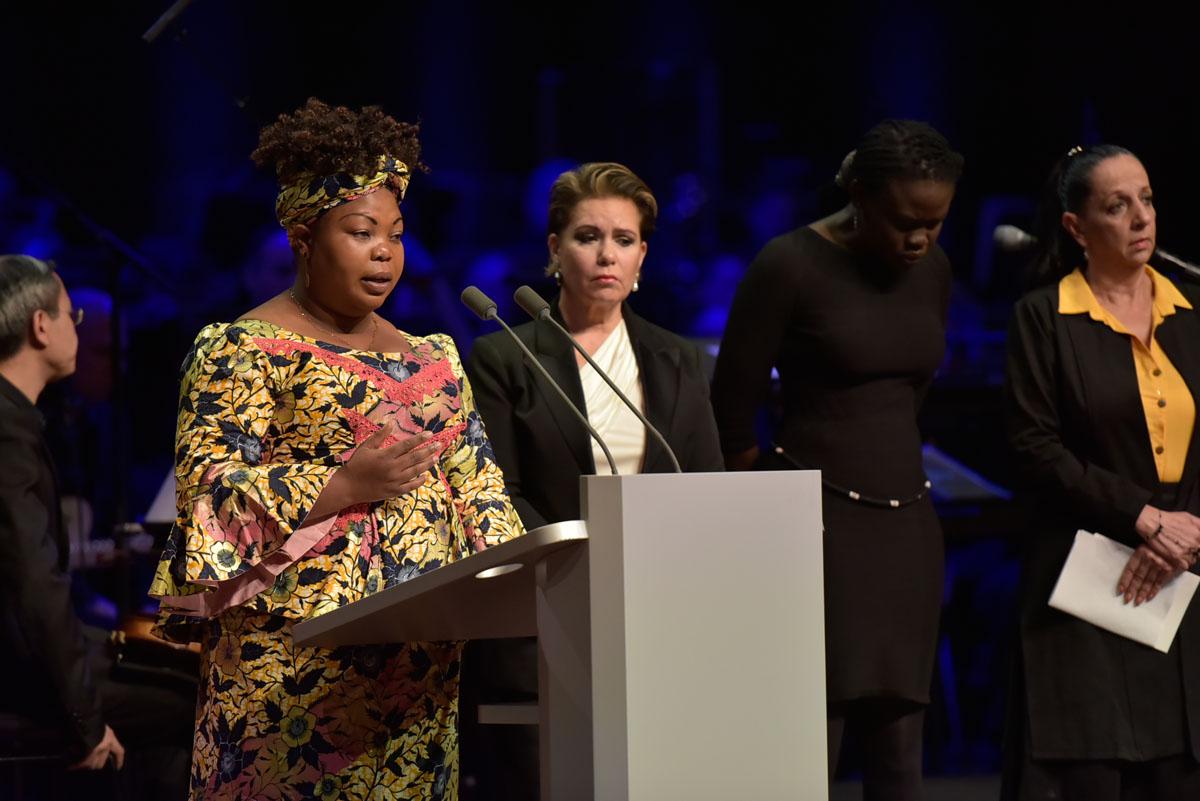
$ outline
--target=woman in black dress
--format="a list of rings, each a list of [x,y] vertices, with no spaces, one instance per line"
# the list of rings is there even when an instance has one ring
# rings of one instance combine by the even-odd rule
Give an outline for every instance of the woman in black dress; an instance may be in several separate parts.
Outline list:
[[[1129,603],[1146,600],[1195,561],[1200,542],[1200,457],[1194,398],[1200,386],[1200,293],[1194,285],[1176,284],[1147,265],[1156,242],[1156,216],[1149,180],[1140,160],[1121,147],[1073,148],[1049,180],[1039,240],[1046,248],[1035,263],[1047,284],[1024,297],[1016,307],[1009,335],[1006,391],[1008,432],[1035,501],[1036,513],[1028,530],[1021,602],[1019,679],[1014,688],[1005,777],[1004,798],[1103,801],[1142,798],[1164,801],[1200,798],[1200,613],[1194,598],[1166,655],[1051,608],[1046,604],[1078,529],[1098,532],[1135,550],[1117,588]]]
[[[865,798],[916,799],[921,793],[921,740],[924,708],[928,701],[943,583],[943,537],[927,493],[915,414],[944,352],[944,327],[951,281],[950,263],[936,242],[951,203],[963,161],[940,134],[924,123],[886,120],[871,129],[843,165],[839,180],[851,200],[837,213],[772,240],[751,264],[737,292],[718,359],[712,398],[728,468],[820,468],[823,480],[826,644],[830,772],[834,771],[846,724],[856,731],[865,750]],[[779,370],[784,409],[771,452],[759,454],[754,427],[755,412],[767,400],[772,366]]]

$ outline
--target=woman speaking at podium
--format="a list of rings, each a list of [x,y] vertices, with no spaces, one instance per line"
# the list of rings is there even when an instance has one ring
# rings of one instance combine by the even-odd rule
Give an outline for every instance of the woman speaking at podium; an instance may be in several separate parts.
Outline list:
[[[953,197],[963,161],[940,134],[921,122],[885,121],[872,128],[844,163],[838,180],[850,197],[849,204],[835,214],[770,241],[749,267],[736,295],[722,343],[713,384],[713,401],[729,468],[821,469],[823,492],[826,645],[830,773],[835,769],[844,727],[856,731],[864,749],[864,795],[872,800],[920,798],[922,723],[930,689],[943,585],[943,545],[940,527],[926,490],[916,412],[944,351],[944,331],[951,281],[950,264],[936,242]],[[756,411],[767,401],[772,366],[777,368],[782,385],[783,415],[772,451],[759,455],[754,424]]]
[[[202,642],[202,672],[191,786],[193,799],[455,799],[458,787],[457,701],[461,644],[407,643],[325,649],[295,646],[291,626],[523,532],[507,498],[451,339],[443,335],[415,336],[400,330],[376,313],[400,278],[404,264],[402,200],[412,171],[420,167],[416,127],[397,122],[373,106],[357,112],[312,101],[263,129],[254,159],[274,167],[281,185],[275,210],[295,252],[295,285],[232,323],[212,324],[201,331],[185,363],[176,442],[178,520],[150,593],[162,598],[162,631]]]

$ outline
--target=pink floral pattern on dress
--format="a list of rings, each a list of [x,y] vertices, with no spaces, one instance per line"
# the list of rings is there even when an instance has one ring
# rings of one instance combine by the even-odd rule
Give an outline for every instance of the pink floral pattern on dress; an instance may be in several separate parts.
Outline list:
[[[457,702],[459,643],[410,643],[330,650],[297,648],[289,635],[295,621],[315,616],[524,532],[506,494],[454,348],[448,337],[410,338],[411,350],[396,355],[353,351],[309,340],[258,320],[202,330],[185,366],[176,447],[178,518],[150,592],[164,600],[159,629],[165,636],[201,641],[203,673],[193,762],[192,799],[453,799],[457,793]],[[388,442],[428,430],[439,445],[436,467],[419,488],[401,497],[352,507],[319,522],[307,515],[326,484],[347,458],[390,417],[401,432]]]

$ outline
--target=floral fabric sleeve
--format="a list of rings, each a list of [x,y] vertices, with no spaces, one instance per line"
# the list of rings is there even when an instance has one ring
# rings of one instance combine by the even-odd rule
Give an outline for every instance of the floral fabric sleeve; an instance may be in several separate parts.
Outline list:
[[[258,348],[244,326],[219,324],[207,327],[200,334],[184,368],[176,440],[177,525],[164,553],[150,593],[164,598],[164,608],[174,596],[189,596],[252,571],[303,527],[306,516],[337,467],[337,459],[317,454],[307,461],[272,461],[271,448],[279,411],[273,389],[275,365],[270,356]]]
[[[442,465],[451,490],[453,500],[463,524],[467,547],[470,552],[476,552],[524,534],[525,530],[507,494],[502,473],[495,460],[491,446],[487,438],[456,348],[448,336],[438,335],[433,337],[446,353],[460,392],[462,418],[465,424],[459,436],[452,442],[443,455]]]

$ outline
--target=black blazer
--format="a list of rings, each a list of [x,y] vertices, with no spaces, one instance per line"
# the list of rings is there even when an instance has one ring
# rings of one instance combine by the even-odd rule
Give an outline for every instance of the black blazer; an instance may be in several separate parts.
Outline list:
[[[517,345],[502,331],[475,340],[465,369],[513,504],[527,528],[580,517],[579,476],[596,473],[589,434],[545,380],[527,364]],[[681,338],[640,318],[625,304],[623,314],[642,380],[646,416],[672,447],[684,472],[711,472],[724,470],[717,431],[708,397],[708,382],[698,349]],[[513,329],[581,410],[587,414],[573,346],[548,322],[532,321]],[[642,473],[672,471],[668,455],[653,438],[647,435]],[[561,322],[557,301],[551,313]]]
[[[1141,542],[1133,524],[1146,503],[1200,514],[1200,417],[1194,427],[1178,489],[1160,486],[1145,419],[1129,339],[1086,314],[1059,315],[1057,284],[1031,292],[1017,304],[1009,331],[1006,394],[1008,433],[1036,513],[1026,533],[1020,627],[1025,690],[1037,758],[1092,758],[1128,737],[1110,700],[1122,674],[1111,664],[1109,634],[1048,607],[1047,602],[1078,528],[1098,532],[1134,547]],[[1200,290],[1191,285],[1175,284],[1194,309],[1179,308],[1156,328],[1155,337],[1200,406]],[[1200,755],[1200,598],[1196,596],[1186,614],[1169,658],[1181,660],[1192,755]],[[1156,701],[1156,687],[1139,687],[1129,702],[1152,710]]]
[[[77,735],[76,749],[84,755],[102,740],[104,727],[96,685],[89,666],[89,641],[72,605],[68,567],[68,543],[61,519],[56,475],[43,435],[43,417],[22,393],[0,375],[0,636],[4,653],[0,660],[0,686],[4,687],[0,708],[34,717],[58,719]]]
[[[1095,530],[1133,545],[1140,543],[1133,526],[1140,511],[1158,491],[1159,483],[1128,338],[1084,314],[1058,315],[1058,285],[1031,292],[1017,304],[1009,334],[1007,376],[1008,434],[1033,491],[1056,508],[1056,516],[1079,527],[1093,526]],[[1178,309],[1158,326],[1155,337],[1200,404],[1200,291],[1188,284],[1176,284],[1194,309]],[[1200,469],[1200,425],[1194,426],[1181,481],[1185,501],[1194,494]]]

